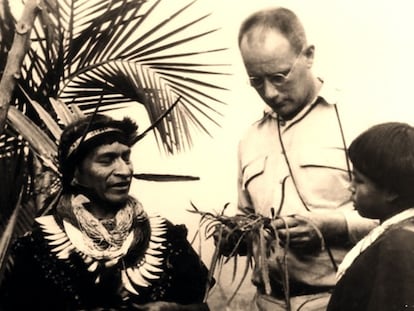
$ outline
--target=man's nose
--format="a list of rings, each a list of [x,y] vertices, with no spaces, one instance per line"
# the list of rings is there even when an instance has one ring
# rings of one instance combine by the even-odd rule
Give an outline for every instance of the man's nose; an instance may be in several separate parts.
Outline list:
[[[116,174],[120,176],[128,176],[132,175],[133,171],[131,162],[123,160],[124,159],[120,158],[116,161],[115,175]]]
[[[279,91],[276,86],[271,83],[266,77],[264,80],[263,90],[263,94],[265,98],[270,99],[276,98],[279,94]]]

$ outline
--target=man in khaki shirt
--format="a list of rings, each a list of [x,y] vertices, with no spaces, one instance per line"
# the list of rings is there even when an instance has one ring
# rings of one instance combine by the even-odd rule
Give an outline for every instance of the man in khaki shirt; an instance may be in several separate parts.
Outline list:
[[[376,225],[375,221],[361,218],[351,205],[349,188],[351,176],[346,153],[346,146],[337,108],[337,93],[322,80],[314,76],[311,70],[314,57],[314,46],[307,43],[304,27],[292,11],[282,8],[276,8],[256,12],[243,22],[239,34],[239,47],[251,83],[268,107],[262,119],[253,124],[241,141],[239,147],[239,208],[245,212],[257,214],[270,218],[270,224],[265,233],[266,243],[261,238],[253,239],[252,245],[255,261],[253,283],[257,287],[256,304],[259,310],[325,310],[329,297],[329,292],[335,284],[336,269],[345,254],[356,242]]]

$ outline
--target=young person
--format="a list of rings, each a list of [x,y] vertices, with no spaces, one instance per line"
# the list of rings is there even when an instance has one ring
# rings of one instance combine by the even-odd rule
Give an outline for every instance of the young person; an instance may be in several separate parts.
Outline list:
[[[375,311],[414,310],[414,175],[414,128],[408,124],[400,123],[385,123],[374,126],[363,133],[354,140],[350,146],[349,153],[353,166],[352,199],[356,208],[361,216],[374,219],[379,219],[381,225],[374,229],[355,246],[345,257],[338,270],[338,276],[339,280],[332,294],[328,307],[328,311]]]

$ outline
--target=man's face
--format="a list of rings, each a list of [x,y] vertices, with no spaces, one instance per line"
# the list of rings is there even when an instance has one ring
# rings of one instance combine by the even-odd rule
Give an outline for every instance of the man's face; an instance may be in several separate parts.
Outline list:
[[[291,47],[289,41],[281,34],[277,31],[273,30],[264,30],[261,28],[254,28],[245,34],[240,43],[240,50],[248,74],[250,78],[257,78],[263,82],[260,87],[254,87],[258,93],[268,106],[279,115],[286,119],[290,119],[300,111],[311,99],[311,86],[313,82],[310,71],[313,61],[313,47],[308,47],[308,52],[304,51],[298,56]],[[287,77],[286,81],[280,85],[274,85],[271,81],[271,77],[276,74],[281,74]]]
[[[129,147],[118,142],[113,142],[115,143],[102,145],[97,147],[89,153],[80,165],[79,169],[76,169],[75,178],[80,185],[90,190],[101,200],[110,204],[122,204],[127,200],[133,172],[132,164],[130,161],[130,155],[131,151]]]

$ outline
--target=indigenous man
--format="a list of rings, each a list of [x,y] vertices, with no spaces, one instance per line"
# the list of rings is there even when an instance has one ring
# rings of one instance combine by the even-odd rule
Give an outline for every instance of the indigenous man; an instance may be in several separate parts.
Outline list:
[[[62,176],[63,192],[60,201],[52,214],[36,218],[33,230],[17,240],[13,248],[14,265],[2,285],[0,303],[5,310],[208,310],[207,304],[202,304],[206,288],[207,270],[186,239],[187,230],[184,226],[175,226],[161,216],[148,216],[139,201],[129,194],[133,170],[130,158],[131,147],[137,135],[137,125],[127,117],[120,121],[98,114],[80,120],[68,126],[62,134],[59,147],[59,159]]]

